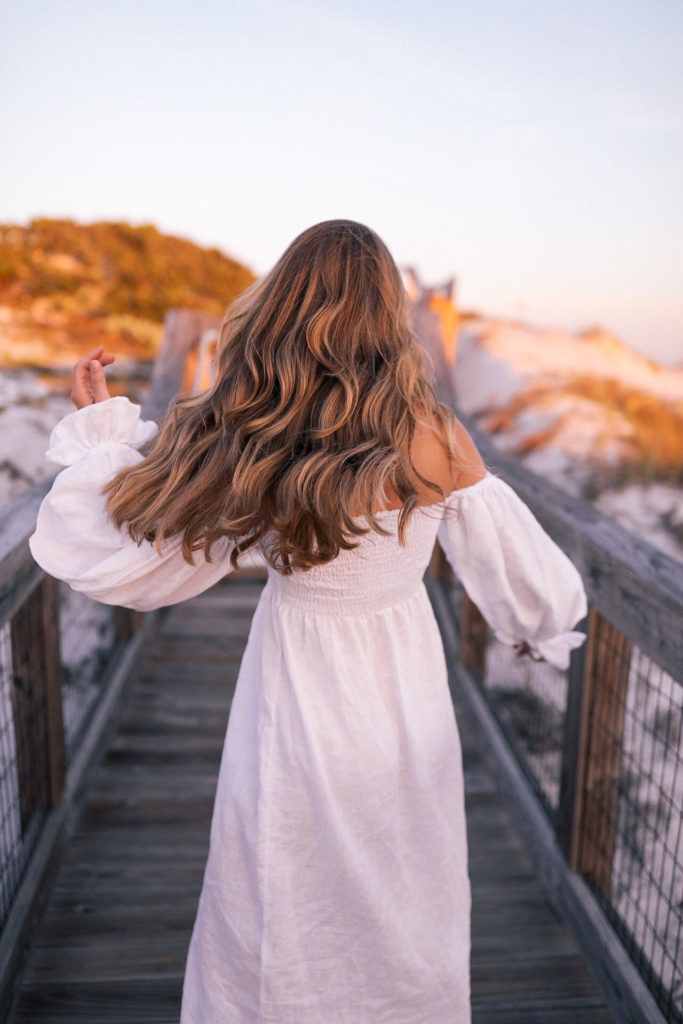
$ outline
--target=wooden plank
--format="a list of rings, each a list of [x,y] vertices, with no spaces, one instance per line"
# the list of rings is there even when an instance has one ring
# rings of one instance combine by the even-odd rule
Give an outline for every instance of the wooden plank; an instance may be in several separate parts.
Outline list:
[[[526,955],[520,945],[519,932],[515,956],[505,958],[498,956],[494,959],[473,954],[471,974],[472,989],[477,991],[477,1001],[487,1002],[500,1001],[511,1002],[513,996],[518,995],[531,1003],[529,996],[533,992],[533,1000],[558,1005],[564,1005],[567,1018],[571,1020],[571,1013],[578,1001],[588,999],[598,1002],[595,986],[578,955],[547,955],[541,963],[537,958]]]
[[[187,952],[186,927],[181,936],[160,934],[150,950],[148,937],[137,938],[133,931],[123,931],[107,940],[59,947],[35,947],[29,969],[23,982],[27,988],[82,984],[88,986],[95,977],[100,983],[118,980],[121,984],[163,978],[173,975],[182,978]],[[188,913],[191,922],[196,910],[196,894],[193,894],[192,905]],[[150,913],[157,913],[158,908],[150,904]]]
[[[132,979],[123,984],[120,979],[110,980],[91,980],[88,984],[80,980],[74,984],[62,984],[28,987],[24,990],[12,1020],[20,1020],[26,1024],[125,1024],[177,1024],[182,985],[182,975],[176,971],[172,976],[160,974],[140,980]]]
[[[477,1002],[472,1006],[472,1024],[567,1024],[571,1021],[580,1024],[613,1024],[614,1018],[599,1000],[587,999],[576,999],[572,1004],[550,1005],[546,1001],[540,1002],[526,1003],[518,1001],[512,1002]]]
[[[42,949],[52,947],[61,949],[91,946],[97,943],[107,945],[116,944],[133,935],[151,944],[155,944],[173,935],[182,935],[182,941],[187,944],[196,913],[198,894],[196,890],[181,899],[176,895],[174,899],[162,904],[152,902],[154,913],[147,909],[148,904],[130,900],[122,905],[107,905],[102,901],[81,901],[77,904],[62,902],[62,906],[58,908],[51,902],[40,929],[39,942]],[[142,961],[140,967],[147,970]]]

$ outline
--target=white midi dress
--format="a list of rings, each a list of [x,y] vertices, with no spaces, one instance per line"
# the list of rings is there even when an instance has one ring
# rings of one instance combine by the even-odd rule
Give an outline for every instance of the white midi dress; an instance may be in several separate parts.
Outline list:
[[[181,1024],[465,1024],[470,1021],[469,963],[470,905],[461,753],[441,641],[422,579],[437,535],[471,596],[505,642],[527,641],[537,654],[562,667],[583,636],[570,629],[585,613],[585,596],[578,573],[508,486],[491,476],[411,516],[405,546],[396,537],[397,511],[379,514],[388,536],[372,532],[329,564],[285,577],[271,571],[255,614],[232,705],[216,795],[209,855],[187,962]],[[49,572],[99,600],[145,610],[183,600],[206,588],[229,572],[229,543],[217,544],[211,564],[199,556],[194,568],[183,561],[179,543],[169,543],[161,554],[150,544],[135,545],[107,521],[101,487],[117,470],[141,459],[136,449],[155,432],[127,399],[115,398],[71,414],[55,428],[48,457],[66,466],[42,505],[31,547],[36,560]]]

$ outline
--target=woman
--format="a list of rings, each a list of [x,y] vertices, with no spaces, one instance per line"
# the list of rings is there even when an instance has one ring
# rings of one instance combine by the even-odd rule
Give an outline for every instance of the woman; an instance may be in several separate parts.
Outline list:
[[[97,349],[76,366],[73,398],[79,409],[55,428],[48,457],[66,466],[41,508],[31,550],[45,570],[103,601],[146,610],[197,594],[256,552],[268,562],[269,576],[255,615],[231,711],[212,823],[210,852],[185,977],[181,1024],[464,1024],[469,1021],[469,896],[461,757],[440,636],[421,580],[437,536],[471,596],[503,639],[561,666],[582,636],[569,631],[586,611],[579,574],[506,485],[488,473],[468,435],[436,397],[424,377],[420,349],[410,328],[401,280],[390,254],[375,233],[351,221],[330,221],[314,226],[294,241],[271,272],[230,307],[221,331],[216,382],[205,394],[176,402],[146,458],[137,451],[156,431],[125,398],[108,398],[102,367],[113,360]]]

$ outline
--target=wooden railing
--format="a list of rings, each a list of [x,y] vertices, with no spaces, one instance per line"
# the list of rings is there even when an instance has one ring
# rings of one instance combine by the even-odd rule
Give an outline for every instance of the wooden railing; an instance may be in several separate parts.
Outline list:
[[[102,736],[110,726],[122,689],[136,659],[144,632],[141,615],[122,608],[108,609],[78,595],[63,593],[68,600],[60,600],[61,587],[33,561],[27,541],[34,531],[39,506],[54,477],[48,477],[0,509],[0,759],[0,1016],[2,1020],[27,939],[69,830],[84,775],[102,747]],[[200,389],[206,376],[218,319],[196,311],[174,310],[167,315],[161,349],[154,366],[149,394],[143,405],[143,417],[158,420],[179,390]],[[62,648],[65,632],[83,636],[83,643],[97,641],[97,650],[84,650],[80,665],[89,672],[87,681],[79,670],[78,652],[70,654],[70,665],[65,666]]]
[[[566,680],[526,660],[523,685],[512,686],[500,673],[520,673],[493,639],[477,608],[451,578],[443,559],[437,562],[437,580],[431,585],[443,620],[448,618],[459,636],[453,647],[454,673],[475,703],[493,753],[501,766],[500,779],[527,817],[531,848],[540,851],[539,867],[558,906],[575,929],[619,1020],[683,1022],[683,591],[683,565],[587,505],[525,469],[519,461],[501,452],[472,422],[467,424],[490,469],[511,485],[578,568],[585,584],[591,611],[581,627],[589,635],[585,646],[574,653]],[[563,724],[556,751],[557,787],[544,785],[529,738],[531,716],[543,713],[543,702]],[[452,404],[449,372],[443,368],[438,381],[441,397]],[[507,752],[512,752],[524,773],[514,772]],[[529,810],[531,793],[542,815]]]

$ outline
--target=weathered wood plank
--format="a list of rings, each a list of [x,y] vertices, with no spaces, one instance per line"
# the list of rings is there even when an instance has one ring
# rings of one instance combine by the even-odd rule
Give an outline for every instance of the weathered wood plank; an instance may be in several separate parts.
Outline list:
[[[472,1003],[500,1001],[510,1003],[514,994],[519,994],[526,1003],[536,1001],[557,1006],[564,1004],[568,1020],[577,1002],[585,999],[596,1000],[595,985],[577,955],[547,955],[541,960],[520,948],[519,935],[516,955],[512,957],[481,958],[473,952],[471,973],[473,990],[477,990],[478,998]]]
[[[84,982],[80,980],[76,983],[27,987],[22,995],[18,1019],[28,1024],[124,1024],[178,1024],[178,1010],[182,989],[182,974],[176,973],[172,975],[156,975],[141,980],[131,979],[122,984],[120,979]]]
[[[147,938],[138,939],[130,930],[106,940],[76,946],[35,948],[32,958],[31,967],[24,980],[26,988],[81,984],[88,986],[94,978],[105,983],[116,980],[123,984],[153,979],[163,980],[171,976],[182,979],[187,951],[187,938],[185,928],[182,935],[175,938],[162,935],[156,939],[151,949]],[[150,913],[156,913],[156,907],[150,906]]]
[[[568,1024],[572,1022],[579,1024],[612,1024],[614,1018],[598,1000],[576,999],[569,1006],[566,1002],[560,1005],[543,1002],[525,1003],[521,1002],[509,1003],[481,1003],[473,1005],[472,1024]]]

